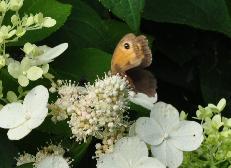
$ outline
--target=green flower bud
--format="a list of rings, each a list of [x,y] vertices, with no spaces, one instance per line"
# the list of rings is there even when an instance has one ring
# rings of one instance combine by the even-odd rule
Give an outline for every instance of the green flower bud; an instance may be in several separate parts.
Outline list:
[[[56,20],[50,17],[45,17],[43,21],[42,26],[45,27],[49,28],[54,26],[56,24]]]
[[[12,15],[11,18],[11,22],[13,25],[17,25],[19,22],[20,18],[16,15]]]
[[[4,12],[3,13],[7,11],[8,4],[3,0],[0,2],[0,12]]]
[[[7,94],[7,99],[10,103],[18,101],[17,100],[17,95],[12,91],[8,91]]]
[[[13,11],[17,11],[21,8],[23,4],[23,0],[10,0],[9,4],[9,8]]]

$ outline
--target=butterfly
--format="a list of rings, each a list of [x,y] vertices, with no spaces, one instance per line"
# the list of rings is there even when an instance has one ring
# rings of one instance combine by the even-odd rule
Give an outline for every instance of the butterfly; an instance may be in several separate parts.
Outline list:
[[[152,61],[152,55],[151,51],[149,47],[147,38],[143,35],[136,36],[130,32],[122,38],[119,42],[114,51],[111,62],[111,71],[113,75],[118,73],[124,76],[125,75],[127,76],[128,80],[136,93],[137,91],[136,97],[131,98],[131,101],[137,104],[150,108],[157,100],[156,90],[157,88],[157,83],[155,78],[152,73],[144,69],[145,68],[151,65]]]
[[[143,68],[150,66],[152,62],[152,54],[150,49],[148,45],[148,41],[146,37],[142,35],[138,36],[133,35],[135,34],[129,33],[122,38],[115,49],[112,57],[111,66],[111,70],[112,74],[121,73],[123,73],[130,69],[138,67]]]

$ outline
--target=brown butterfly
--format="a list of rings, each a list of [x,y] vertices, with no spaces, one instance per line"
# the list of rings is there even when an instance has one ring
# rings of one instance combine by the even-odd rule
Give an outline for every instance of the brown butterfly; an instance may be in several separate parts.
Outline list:
[[[138,36],[133,35],[135,34],[130,33],[130,34],[125,35],[120,41],[115,49],[115,50],[112,57],[111,66],[111,70],[112,74],[116,74],[119,73],[122,75],[126,75],[131,84],[132,85],[133,85],[135,90],[138,92],[144,93],[149,96],[155,96],[157,86],[156,85],[156,81],[154,77],[150,72],[143,69],[144,68],[149,66],[152,62],[152,54],[150,49],[148,45],[148,41],[146,37],[142,35]]]
[[[146,37],[142,35],[138,36],[133,35],[135,34],[130,33],[130,34],[125,35],[118,44],[114,52],[111,63],[111,68],[112,74],[121,73],[123,73],[130,69],[137,67],[139,67],[144,68],[149,66],[152,62],[152,54],[150,49],[148,45],[148,41]]]

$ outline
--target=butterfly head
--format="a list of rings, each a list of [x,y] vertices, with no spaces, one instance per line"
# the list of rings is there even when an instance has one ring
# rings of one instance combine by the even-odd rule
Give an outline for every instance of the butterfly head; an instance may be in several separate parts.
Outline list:
[[[145,63],[148,59],[148,65],[143,66],[145,67],[150,65],[152,56],[151,57],[151,52],[148,46],[148,42],[145,36],[135,36],[135,35],[131,33],[126,35],[125,35],[118,44],[114,52],[112,59],[111,66],[111,70],[113,74],[126,72],[128,70],[142,65],[143,64],[147,64]]]

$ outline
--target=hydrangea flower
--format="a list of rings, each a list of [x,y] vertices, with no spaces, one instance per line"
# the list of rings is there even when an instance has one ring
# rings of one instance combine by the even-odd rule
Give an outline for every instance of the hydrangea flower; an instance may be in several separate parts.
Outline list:
[[[18,79],[18,83],[22,86],[24,87],[28,85],[29,84],[29,80],[34,81],[35,81],[42,77],[42,75],[48,72],[49,67],[48,63],[52,62],[54,58],[58,57],[61,54],[67,49],[68,45],[67,43],[64,43],[52,48],[46,46],[42,46],[38,47],[27,42],[24,46],[23,51],[24,51],[26,55],[21,62],[17,61],[11,61],[8,66],[8,71],[10,75],[16,79]]]
[[[130,92],[129,93],[129,100],[135,104],[139,105],[150,110],[151,110],[152,106],[153,108],[154,103],[158,102],[157,101],[157,92],[154,97],[150,97],[147,95],[143,93],[135,93],[132,91]]]
[[[151,145],[151,150],[153,155],[163,163],[170,168],[174,168],[179,167],[183,160],[183,151],[192,151],[197,149],[201,144],[203,140],[203,130],[201,125],[196,122],[192,121],[180,121],[178,111],[172,105],[161,102],[157,102],[151,110],[150,117],[143,117],[139,118],[136,122],[135,129],[136,134],[143,140],[147,143]]]
[[[100,157],[97,161],[97,168],[165,168],[165,166],[155,158],[149,157],[148,156],[148,149],[145,143],[141,141],[138,137],[125,137],[117,141],[115,145],[114,152],[109,154],[106,154]]]
[[[8,133],[7,134],[9,139],[12,140],[17,140],[21,139],[27,135],[35,128],[41,125],[47,115],[48,111],[47,105],[48,101],[49,94],[47,88],[41,85],[34,87],[31,91],[27,92],[29,93],[25,96],[23,103],[15,102],[6,105],[1,109],[0,114],[0,127],[2,128],[9,129]]]
[[[52,48],[45,45],[36,47],[38,46],[28,43],[27,42],[24,46],[23,50],[28,57],[33,59],[32,64],[37,66],[40,65],[46,64],[52,62],[54,59],[55,58],[62,54],[68,47],[68,43],[63,43],[56,46]]]
[[[42,68],[36,66],[32,66],[31,64],[31,60],[27,57],[24,57],[21,63],[17,61],[12,61],[8,66],[8,71],[10,75],[16,79],[18,79],[18,83],[22,86],[24,87],[28,85],[29,84],[29,80],[34,81],[42,77],[43,73],[43,72]]]

